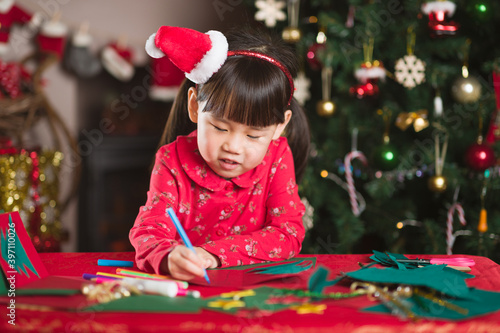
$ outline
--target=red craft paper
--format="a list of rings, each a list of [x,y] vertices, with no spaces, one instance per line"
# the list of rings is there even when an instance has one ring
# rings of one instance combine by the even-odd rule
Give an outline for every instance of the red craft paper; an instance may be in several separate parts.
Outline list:
[[[226,287],[239,288],[253,286],[264,283],[268,284],[274,282],[287,282],[295,284],[306,281],[311,272],[307,269],[299,273],[267,274],[260,274],[257,269],[261,268],[278,266],[295,261],[299,262],[304,261],[301,264],[313,266],[316,264],[308,258],[293,258],[293,259],[277,262],[249,265],[248,268],[242,269],[239,267],[219,269],[212,269],[206,270],[210,280],[210,285],[202,278],[197,278],[189,282],[193,284],[215,287]]]
[[[29,236],[25,228],[18,212],[0,214],[0,243],[1,253],[0,264],[4,274],[7,279],[7,286],[14,285],[16,289],[29,283],[48,276],[49,275],[33,245]]]

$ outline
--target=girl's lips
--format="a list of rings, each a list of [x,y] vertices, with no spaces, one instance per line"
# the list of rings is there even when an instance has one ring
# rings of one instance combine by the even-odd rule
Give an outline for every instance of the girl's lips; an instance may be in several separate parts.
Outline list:
[[[239,163],[236,162],[231,160],[225,159],[220,159],[220,164],[223,169],[228,170],[233,170],[239,166]]]

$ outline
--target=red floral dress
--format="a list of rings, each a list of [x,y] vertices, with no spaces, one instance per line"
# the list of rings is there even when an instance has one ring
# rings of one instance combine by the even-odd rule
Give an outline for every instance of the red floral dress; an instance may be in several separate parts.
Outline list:
[[[305,209],[299,198],[295,179],[292,153],[285,137],[272,141],[264,160],[256,168],[229,180],[222,178],[210,169],[198,152],[196,131],[187,136],[180,137],[174,142],[160,148],[157,153],[146,204],[142,206],[130,234],[130,240],[136,251],[136,261],[139,268],[147,271],[159,273],[160,262],[174,247],[183,243],[166,211],[171,206],[175,211],[193,245],[201,247],[218,257],[223,267],[288,259],[299,253],[305,232],[302,223],[302,219]]]

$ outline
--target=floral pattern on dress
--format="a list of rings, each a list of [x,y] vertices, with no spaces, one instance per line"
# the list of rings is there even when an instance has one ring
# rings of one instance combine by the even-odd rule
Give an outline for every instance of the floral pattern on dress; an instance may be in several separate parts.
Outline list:
[[[208,200],[210,200],[211,197],[209,193],[206,189],[201,189],[199,193],[197,201],[198,205],[198,207],[201,207],[206,204]]]
[[[283,207],[275,207],[270,210],[270,215],[278,217],[283,214],[286,213],[286,209]]]
[[[282,247],[274,247],[269,253],[269,258],[281,258]]]
[[[247,242],[249,243],[245,246],[245,250],[247,251],[248,256],[255,256],[257,253],[257,246],[258,242],[252,239],[245,239],[246,243]]]
[[[232,234],[239,235],[243,233],[247,230],[247,227],[244,225],[235,225],[237,226],[233,226],[230,230],[231,235]]]

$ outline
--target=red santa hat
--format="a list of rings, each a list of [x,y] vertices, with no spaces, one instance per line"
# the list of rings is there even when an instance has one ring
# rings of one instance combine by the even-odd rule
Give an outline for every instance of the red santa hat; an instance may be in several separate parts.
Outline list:
[[[160,58],[166,56],[181,70],[184,72],[186,77],[193,82],[199,84],[205,83],[223,64],[227,58],[228,50],[228,44],[225,36],[220,32],[213,30],[203,33],[191,29],[178,27],[161,26],[158,31],[150,36],[146,43],[146,51],[152,58]]]

